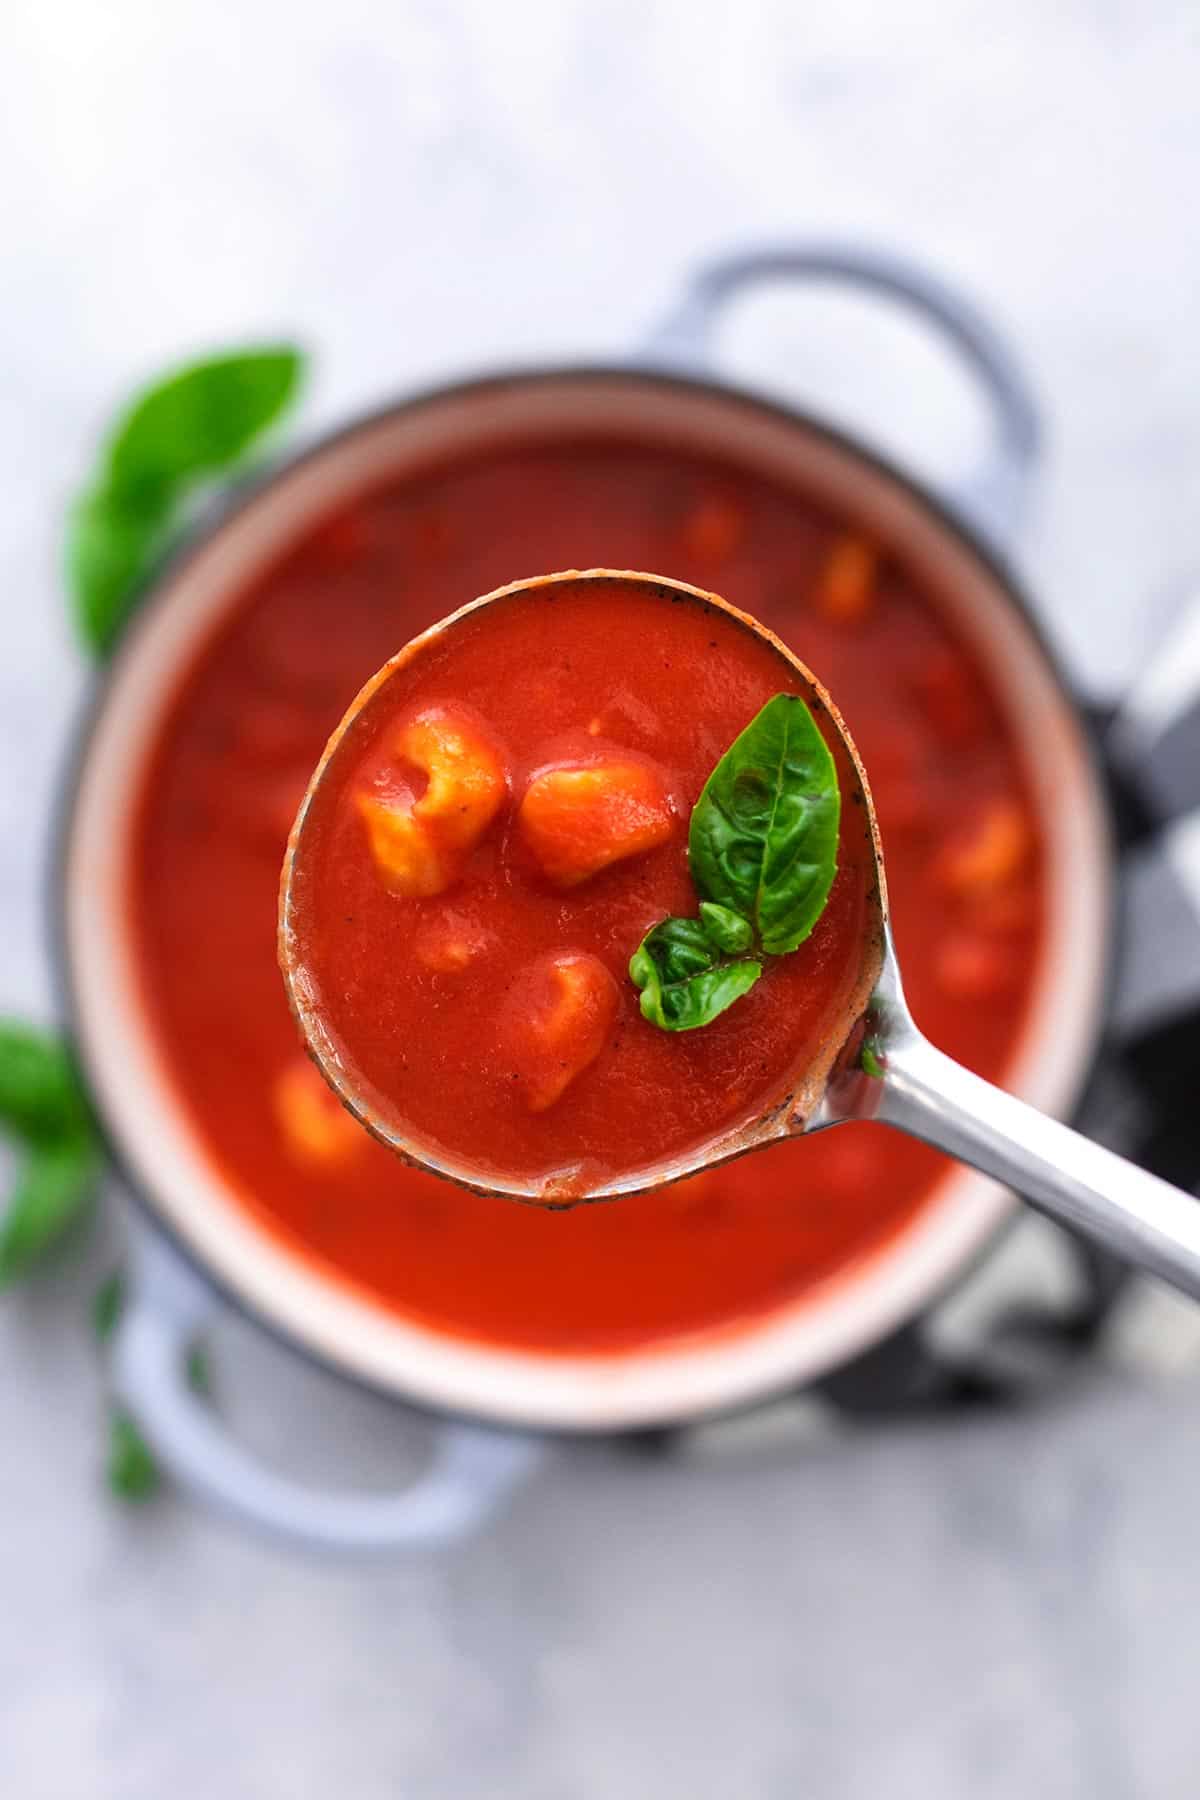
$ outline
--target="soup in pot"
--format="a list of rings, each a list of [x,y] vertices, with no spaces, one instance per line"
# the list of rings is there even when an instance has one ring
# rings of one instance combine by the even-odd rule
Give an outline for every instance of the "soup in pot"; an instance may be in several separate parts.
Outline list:
[[[935,1151],[869,1124],[792,1142],[628,1202],[551,1213],[488,1199],[405,1167],[344,1111],[302,1051],[275,964],[279,864],[294,813],[326,738],[365,679],[403,642],[464,601],[534,568],[653,567],[722,594],[778,631],[837,696],[870,772],[887,856],[893,925],[916,1018],[948,1053],[1001,1081],[1022,1036],[1043,933],[1042,849],[1019,753],[985,673],[908,570],[849,521],[762,475],[713,459],[608,439],[498,449],[377,487],[313,526],[224,613],[172,694],[141,784],[128,874],[130,919],[146,1011],[164,1063],[208,1157],[242,1207],[289,1248],[390,1310],[451,1334],[554,1353],[610,1352],[672,1337],[730,1329],[797,1300],[880,1247],[914,1218],[947,1170]],[[636,697],[613,693],[632,715],[610,722],[616,742],[637,734]],[[426,945],[428,957],[452,956],[454,933]],[[531,690],[555,672],[532,658]]]

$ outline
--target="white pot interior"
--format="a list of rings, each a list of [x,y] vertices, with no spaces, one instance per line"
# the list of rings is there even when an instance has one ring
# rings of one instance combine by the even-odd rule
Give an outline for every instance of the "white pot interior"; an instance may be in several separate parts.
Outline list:
[[[1014,1202],[1003,1189],[965,1169],[948,1174],[909,1227],[852,1270],[739,1332],[614,1355],[554,1356],[470,1344],[409,1323],[336,1283],[260,1228],[223,1185],[165,1075],[143,1013],[126,920],[125,884],[133,794],[175,682],[198,641],[246,585],[315,516],[379,478],[484,445],[606,430],[652,443],[721,450],[860,519],[904,557],[994,673],[1022,741],[1036,749],[1028,771],[1047,843],[1048,920],[1042,977],[1007,1085],[1052,1114],[1070,1110],[1087,1067],[1101,1019],[1108,951],[1111,863],[1106,813],[1080,728],[1031,633],[990,568],[905,486],[845,447],[783,415],[718,391],[626,375],[579,374],[460,388],[365,423],[284,471],[167,576],[122,645],[84,760],[67,840],[65,914],[68,972],[84,1064],[123,1160],[167,1226],[214,1275],[256,1313],[335,1365],[408,1397],[513,1423],[600,1430],[692,1415],[816,1376],[878,1339],[921,1307],[978,1250]]]

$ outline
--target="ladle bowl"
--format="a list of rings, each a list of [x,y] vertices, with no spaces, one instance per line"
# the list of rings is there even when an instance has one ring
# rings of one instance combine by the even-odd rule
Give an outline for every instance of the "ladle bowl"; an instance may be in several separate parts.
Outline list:
[[[856,1120],[873,1120],[908,1133],[1004,1182],[1051,1216],[1200,1299],[1200,1206],[1189,1196],[957,1064],[924,1037],[908,1009],[890,925],[883,854],[867,774],[836,704],[800,659],[764,625],[714,594],[656,575],[605,568],[536,577],[509,584],[460,608],[403,647],[364,687],[332,736],[308,786],[289,839],[280,892],[279,958],[290,1003],[313,1059],[335,1093],[373,1135],[410,1163],[479,1191],[517,1199],[541,1198],[536,1184],[499,1176],[483,1182],[476,1171],[384,1118],[358,1087],[322,1017],[318,990],[306,963],[295,898],[305,876],[308,812],[354,721],[385,684],[483,607],[558,584],[622,581],[665,600],[690,598],[718,608],[776,653],[789,691],[799,686],[814,709],[827,717],[845,754],[839,761],[843,800],[857,800],[874,848],[873,873],[849,998],[816,1056],[797,1075],[788,1093],[749,1122],[671,1160],[588,1189],[587,1199],[614,1199],[648,1191],[790,1137]]]

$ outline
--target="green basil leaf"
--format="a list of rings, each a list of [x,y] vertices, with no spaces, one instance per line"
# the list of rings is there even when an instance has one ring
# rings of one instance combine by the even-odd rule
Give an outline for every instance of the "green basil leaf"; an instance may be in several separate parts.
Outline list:
[[[120,418],[101,455],[92,481],[71,507],[67,529],[66,572],[80,634],[88,647],[101,656],[111,649],[137,598],[177,528],[183,506],[199,485],[231,470],[294,399],[304,370],[304,356],[295,347],[280,345],[232,353],[188,365],[147,389]]]
[[[158,1464],[134,1421],[123,1408],[114,1405],[109,1412],[109,1439],[106,1469],[106,1478],[111,1492],[120,1499],[135,1503],[142,1503],[154,1497],[161,1488],[162,1478]]]
[[[763,971],[760,961],[722,959],[698,921],[670,918],[649,932],[631,959],[629,971],[634,984],[641,990],[640,1007],[644,1018],[661,1029],[673,1031],[691,1030],[709,1023],[752,987]]]
[[[169,508],[158,521],[131,510],[105,489],[92,489],[75,500],[69,518],[66,557],[66,575],[80,635],[92,651],[106,655],[115,642],[166,543]]]
[[[716,948],[726,954],[737,955],[747,951],[752,947],[754,936],[753,929],[748,920],[728,908],[709,901],[702,901],[699,907],[700,919],[706,936]]]
[[[80,1134],[56,1144],[35,1145],[29,1152],[0,1221],[0,1289],[22,1275],[64,1236],[86,1211],[100,1166],[93,1138]]]
[[[126,1283],[123,1271],[117,1268],[101,1284],[93,1297],[92,1310],[92,1322],[97,1341],[106,1345],[111,1339],[124,1311]],[[204,1395],[211,1395],[212,1383],[208,1357],[202,1345],[194,1344],[187,1351],[186,1374],[188,1384],[194,1392]]]
[[[763,707],[717,764],[693,811],[689,835],[689,854],[693,878],[702,895],[750,921],[765,952],[774,955],[790,952],[807,938],[824,908],[836,870],[840,796],[833,758],[805,702],[794,695],[777,695]]]
[[[52,1034],[10,1019],[0,1019],[0,1126],[21,1140],[41,1144],[65,1135],[83,1135],[88,1129],[88,1109],[69,1055],[60,1040]]]
[[[193,1392],[202,1397],[209,1398],[212,1393],[211,1367],[207,1353],[201,1345],[193,1345],[188,1351],[186,1359],[185,1372],[188,1385]]]
[[[664,983],[674,983],[710,969],[717,959],[713,946],[699,921],[679,918],[668,918],[649,932],[633,958],[649,959],[651,968]]]
[[[121,1407],[110,1408],[107,1477],[111,1491],[120,1498],[137,1502],[151,1498],[161,1487],[161,1472],[154,1456],[131,1417]],[[117,1268],[102,1282],[93,1299],[92,1318],[96,1337],[101,1344],[108,1343],[116,1329],[125,1306],[126,1286],[123,1271]],[[212,1383],[208,1356],[202,1345],[194,1344],[188,1350],[186,1360],[186,1379],[193,1392],[205,1398],[211,1397]]]
[[[119,422],[107,446],[104,486],[115,496],[161,520],[179,485],[226,471],[240,460],[256,438],[279,417],[297,393],[303,370],[303,356],[295,347],[279,344],[230,353],[190,364],[153,385],[135,401]]]
[[[98,1343],[107,1344],[112,1337],[123,1311],[125,1298],[125,1285],[123,1272],[117,1268],[101,1284],[94,1295],[92,1305],[92,1323]]]

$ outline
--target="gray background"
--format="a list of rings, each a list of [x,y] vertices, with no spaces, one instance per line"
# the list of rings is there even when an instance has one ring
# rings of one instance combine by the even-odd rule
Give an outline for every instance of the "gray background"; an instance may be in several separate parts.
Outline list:
[[[599,3],[371,0],[217,7],[188,0],[8,0],[3,28],[0,506],[0,1007],[50,1012],[41,897],[46,815],[84,672],[64,623],[56,569],[61,509],[105,412],[138,376],[186,349],[267,330],[299,330],[321,353],[309,428],[407,384],[502,360],[619,352],[668,304],[675,279],[695,258],[729,243],[813,231],[881,241],[920,254],[985,300],[1022,346],[1052,423],[1052,449],[1021,559],[1054,633],[1089,687],[1115,692],[1155,639],[1200,555],[1200,244],[1193,222],[1200,151],[1200,18],[1191,4],[1019,0],[993,5]],[[802,1435],[783,1411],[703,1433],[685,1459],[660,1465],[599,1445],[564,1452],[483,1541],[440,1561],[352,1571],[297,1562],[224,1531],[176,1500],[129,1516],[99,1489],[100,1392],[82,1309],[104,1247],[94,1241],[82,1266],[49,1273],[0,1308],[0,1794],[13,1800],[295,1800],[530,1796],[530,1800],[813,1795],[1151,1800],[1195,1795],[1200,1752],[1194,1657],[1200,1469],[1196,1324],[1184,1307],[1145,1291],[1103,1364],[1049,1406],[968,1426]],[[961,465],[979,425],[969,399],[910,331],[868,329],[856,309],[767,297],[745,308],[722,350],[730,368],[824,402],[938,474]],[[222,1338],[219,1374],[241,1428],[291,1466],[386,1482],[420,1447],[389,1410],[293,1364],[243,1326]]]

